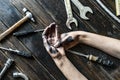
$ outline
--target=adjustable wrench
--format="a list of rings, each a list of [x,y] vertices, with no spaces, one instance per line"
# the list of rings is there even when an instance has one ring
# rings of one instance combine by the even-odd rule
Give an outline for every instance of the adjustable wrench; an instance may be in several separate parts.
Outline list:
[[[67,14],[67,18],[66,25],[69,29],[72,29],[70,25],[71,23],[75,23],[76,26],[78,26],[77,20],[73,17],[71,6],[70,0],[64,0],[66,10]]]
[[[92,9],[89,7],[83,6],[82,3],[77,0],[71,0],[75,6],[79,9],[80,15],[81,18],[87,20],[90,18],[86,17],[86,13],[88,12],[93,13]]]

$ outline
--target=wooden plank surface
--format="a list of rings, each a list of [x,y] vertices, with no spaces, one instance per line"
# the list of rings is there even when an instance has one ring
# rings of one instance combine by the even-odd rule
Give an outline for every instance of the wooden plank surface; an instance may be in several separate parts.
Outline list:
[[[34,34],[20,37],[15,37],[11,34],[7,37],[1,42],[0,41],[0,46],[7,47],[9,47],[15,49],[23,50],[29,52],[33,55],[33,58],[28,59],[14,54],[9,53],[5,51],[0,51],[0,71],[4,65],[4,63],[7,59],[9,57],[13,58],[15,60],[15,64],[8,71],[3,78],[3,80],[14,80],[13,76],[12,78],[12,73],[15,71],[22,72],[27,75],[30,79],[31,80],[66,80],[66,79],[62,73],[58,69],[53,61],[46,51],[44,47],[42,42],[41,33],[36,33],[38,34]],[[64,4],[63,0],[13,0],[0,0],[0,33],[1,33],[11,26],[25,15],[22,11],[24,7],[28,8],[33,14],[36,20],[36,23],[32,23],[31,21],[28,21],[15,31],[16,32],[24,31],[28,30],[43,29],[50,24],[50,23],[55,22],[60,26],[59,28],[61,33],[71,31],[65,26],[66,20],[66,13]],[[90,62],[83,58],[66,52],[67,56],[80,72],[86,76],[89,80],[120,80],[120,60],[110,56],[103,52],[99,50],[89,46],[81,44],[80,44],[71,49],[88,54],[92,54],[101,56],[103,55],[107,57],[115,62],[115,66],[111,68],[102,66],[98,64]],[[87,0],[89,1],[83,0],[78,0],[83,4],[91,7],[94,13],[95,14],[92,14],[88,13],[87,16],[91,19],[87,21],[86,21],[82,19],[79,17],[79,13],[76,7],[72,4],[73,13],[79,24],[78,29],[74,28],[74,30],[82,30],[90,32],[92,32],[111,37],[120,39],[119,30],[119,26],[120,24],[113,20],[112,19],[94,0]],[[115,15],[115,5],[113,0],[101,0]]]

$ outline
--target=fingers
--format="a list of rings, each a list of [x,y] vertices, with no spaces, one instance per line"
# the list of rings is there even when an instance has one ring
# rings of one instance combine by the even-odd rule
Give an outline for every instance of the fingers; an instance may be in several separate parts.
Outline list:
[[[49,36],[50,38],[51,32],[55,32],[54,29],[55,24],[56,25],[54,22],[52,23],[44,29],[44,30],[42,34],[43,35],[44,35],[48,37]]]
[[[56,24],[55,29],[55,44],[59,39],[58,30],[58,26]]]
[[[45,47],[48,52],[53,54],[58,53],[57,49],[56,48],[52,46],[52,45],[55,43],[53,42],[58,40],[58,26],[54,23],[52,23],[47,27],[46,28],[42,34],[43,42]]]
[[[49,34],[50,27],[46,27],[48,28],[45,28],[42,34],[42,38],[44,35],[46,38]]]
[[[58,52],[58,50],[54,47],[50,45],[45,37],[43,37],[43,42],[45,47],[48,53],[49,52],[51,54],[57,54]]]
[[[51,46],[50,47],[50,53],[54,54],[58,53],[58,51],[55,47]]]
[[[43,41],[44,46],[49,53],[50,50],[50,45],[47,40],[46,36],[42,36],[43,40]]]
[[[55,45],[53,46],[58,47],[59,47],[63,45],[69,44],[69,43],[74,41],[74,38],[72,36],[68,36],[64,38],[63,37],[62,41],[57,41]]]

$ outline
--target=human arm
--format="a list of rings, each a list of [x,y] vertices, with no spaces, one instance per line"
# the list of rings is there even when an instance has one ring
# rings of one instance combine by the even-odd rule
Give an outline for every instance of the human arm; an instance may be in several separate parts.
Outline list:
[[[75,41],[73,41],[69,43],[64,45],[65,49],[68,49],[74,46],[79,43],[81,43],[94,47],[99,49],[119,59],[120,59],[120,40],[104,36],[88,32],[82,31],[75,31],[67,33],[66,32],[66,37],[68,37],[68,36],[72,36],[74,40]],[[63,38],[62,39],[66,38],[65,37]],[[68,45],[70,46],[65,46]],[[63,35],[65,35],[64,33]],[[64,44],[64,41],[63,42]]]
[[[54,23],[53,23],[45,29],[42,35],[44,46],[49,54],[50,55],[57,66],[65,76],[68,80],[87,80],[87,78],[78,71],[66,56],[65,53],[64,48],[61,46],[57,48],[54,47],[54,45],[56,42],[61,40],[58,33],[56,24]]]

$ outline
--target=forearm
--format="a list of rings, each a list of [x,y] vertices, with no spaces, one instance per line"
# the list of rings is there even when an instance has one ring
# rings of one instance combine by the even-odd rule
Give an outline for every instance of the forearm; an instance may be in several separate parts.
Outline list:
[[[87,78],[82,75],[74,66],[68,59],[66,56],[63,56],[62,59],[58,60],[59,59],[54,59],[55,62],[57,66],[65,76],[68,80],[87,80]]]
[[[92,46],[101,50],[111,55],[120,59],[120,40],[115,39],[108,37],[103,36],[95,34],[82,31],[80,31],[79,33],[80,35],[80,39],[79,37],[80,42],[86,44],[90,46]]]

